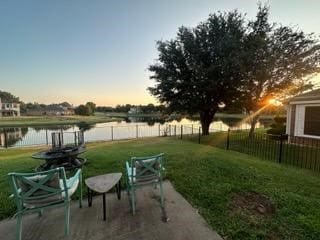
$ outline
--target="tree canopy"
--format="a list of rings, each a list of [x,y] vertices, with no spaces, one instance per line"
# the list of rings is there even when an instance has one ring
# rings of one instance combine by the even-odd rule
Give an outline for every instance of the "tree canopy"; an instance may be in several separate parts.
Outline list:
[[[208,134],[208,128],[215,114],[222,104],[230,109],[236,106],[240,109],[245,108],[250,113],[259,109],[271,97],[302,91],[311,86],[307,81],[308,77],[320,72],[320,49],[317,39],[311,34],[307,34],[293,27],[285,26],[269,23],[269,7],[260,4],[256,18],[252,21],[246,21],[243,15],[236,11],[224,13],[219,12],[211,15],[207,20],[199,24],[194,28],[181,27],[174,39],[167,41],[157,41],[157,47],[159,56],[157,62],[148,68],[152,73],[150,78],[155,81],[155,86],[148,90],[172,111],[192,114],[199,113],[203,134]],[[254,128],[257,117],[251,122]]]
[[[259,9],[255,20],[248,23],[248,32],[245,39],[245,63],[244,68],[245,80],[240,90],[242,95],[237,102],[238,106],[242,105],[248,113],[255,112],[260,108],[268,104],[269,99],[275,97],[282,98],[303,91],[313,86],[306,80],[319,72],[320,50],[317,39],[314,38],[312,34],[306,34],[302,31],[296,28],[269,23],[269,7],[265,6],[259,5]],[[253,131],[258,115],[253,119],[251,132]]]
[[[230,103],[236,94],[237,90],[243,80],[242,71],[242,57],[244,53],[243,44],[246,30],[243,23],[244,19],[242,15],[236,11],[226,13],[219,13],[210,15],[208,19],[194,28],[189,28],[183,27],[179,28],[176,38],[169,41],[157,41],[159,56],[158,62],[153,65],[149,66],[149,70],[154,74],[150,77],[157,83],[154,87],[149,88],[150,92],[159,99],[160,102],[166,104],[169,110],[179,112],[192,114],[199,113],[203,132],[203,134],[208,134],[210,124],[220,105]]]
[[[88,116],[93,115],[94,115],[96,107],[96,104],[92,102],[88,102],[84,105],[82,104],[75,108],[75,114],[80,115]]]
[[[2,102],[10,102],[8,103],[15,102],[20,102],[19,99],[19,97],[17,97],[8,92],[4,91],[1,91],[0,89],[0,98]]]

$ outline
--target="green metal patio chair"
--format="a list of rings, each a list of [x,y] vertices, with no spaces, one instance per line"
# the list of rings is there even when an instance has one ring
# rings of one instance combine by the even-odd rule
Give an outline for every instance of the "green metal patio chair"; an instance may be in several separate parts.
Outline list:
[[[17,217],[17,240],[21,240],[22,234],[22,216],[28,213],[34,212],[38,212],[40,217],[44,209],[53,207],[64,206],[65,208],[65,227],[64,225],[65,235],[68,235],[69,231],[70,205],[71,196],[74,194],[79,185],[80,195],[79,206],[82,207],[82,176],[81,169],[77,170],[73,177],[67,179],[64,168],[57,168],[51,170],[33,173],[8,173],[10,183],[13,193],[10,197],[14,198],[17,208],[16,219]]]
[[[161,205],[162,209],[164,209],[164,198],[162,182],[165,170],[164,165],[164,154],[163,153],[154,156],[140,157],[132,157],[129,164],[128,160],[126,163],[127,183],[127,189],[130,203],[133,216],[135,214],[136,206],[136,189],[142,186],[149,185],[153,185],[156,187],[158,184],[160,189]]]

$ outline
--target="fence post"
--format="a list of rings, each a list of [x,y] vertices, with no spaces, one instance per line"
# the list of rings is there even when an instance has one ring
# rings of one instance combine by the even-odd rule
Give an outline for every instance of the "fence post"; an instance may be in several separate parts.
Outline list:
[[[191,126],[192,129],[191,130],[191,135],[193,135],[193,123]]]
[[[281,165],[282,160],[282,156],[283,144],[283,134],[281,134],[280,137],[280,142],[279,155],[279,159],[278,161]]]
[[[183,125],[181,125],[180,136],[181,134],[180,138],[182,139],[183,131]]]
[[[7,132],[5,128],[4,129],[4,144],[5,148],[8,148],[8,143],[7,136]]]
[[[64,145],[64,141],[63,130],[61,126],[61,145],[59,146],[63,146]]]
[[[169,125],[169,135],[171,138],[171,125]]]
[[[74,132],[74,142],[76,147],[78,145],[77,140],[77,134],[78,133]]]
[[[46,145],[48,145],[48,131],[46,127]]]
[[[174,134],[176,138],[176,124],[174,127]]]
[[[158,128],[158,132],[159,138],[161,136],[160,125],[160,124],[159,122]]]
[[[226,149],[229,150],[230,142],[230,128],[228,128],[227,140]]]
[[[198,140],[199,145],[200,144],[201,138],[201,127],[199,127]]]
[[[55,147],[56,146],[55,135],[58,134],[60,133],[58,133],[52,132],[51,135],[51,139],[52,147]]]
[[[138,138],[138,125],[136,125],[136,138]]]
[[[113,141],[113,126],[111,126],[111,141]]]

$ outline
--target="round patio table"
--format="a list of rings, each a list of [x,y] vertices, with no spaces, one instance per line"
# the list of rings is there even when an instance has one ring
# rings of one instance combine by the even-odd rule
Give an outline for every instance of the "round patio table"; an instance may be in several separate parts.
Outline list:
[[[121,199],[121,181],[122,173],[112,173],[108,174],[100,175],[88,178],[84,181],[87,186],[88,190],[88,206],[90,207],[92,206],[93,198],[93,192],[95,192],[99,194],[102,194],[103,198],[103,220],[106,221],[106,193],[112,189],[114,186],[116,189],[116,193],[119,200]]]
[[[67,170],[72,170],[76,168],[80,168],[85,164],[87,160],[83,158],[77,156],[85,152],[86,152],[86,148],[83,146],[65,146],[65,147],[57,149],[53,149],[39,152],[32,154],[32,158],[37,159],[45,160],[45,163],[39,166],[34,170],[38,171],[42,171],[51,169],[59,167],[64,167],[66,171]]]

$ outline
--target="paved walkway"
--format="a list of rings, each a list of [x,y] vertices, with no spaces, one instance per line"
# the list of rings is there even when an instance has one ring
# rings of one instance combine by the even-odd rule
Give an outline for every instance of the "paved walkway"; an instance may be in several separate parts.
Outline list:
[[[157,189],[155,190],[151,187],[142,188],[137,191],[137,212],[135,216],[131,216],[126,192],[122,192],[122,199],[118,201],[115,194],[107,194],[107,222],[102,221],[103,216],[102,207],[102,196],[96,196],[93,201],[93,207],[89,209],[85,198],[83,209],[78,209],[78,202],[73,202],[71,207],[70,234],[67,238],[63,236],[64,219],[63,209],[53,209],[45,211],[43,216],[39,217],[35,214],[23,217],[23,240],[35,240],[39,239],[48,240],[64,239],[85,240],[144,240],[219,240],[223,239],[215,232],[210,229],[205,221],[189,203],[178,193],[177,193],[169,182],[165,182],[164,186],[164,190],[166,198],[166,210],[167,214],[170,219],[167,223],[161,221],[161,209],[158,200]],[[0,239],[11,240],[15,239],[15,227],[16,221],[12,219],[0,222]]]

